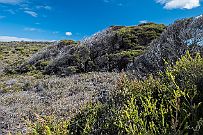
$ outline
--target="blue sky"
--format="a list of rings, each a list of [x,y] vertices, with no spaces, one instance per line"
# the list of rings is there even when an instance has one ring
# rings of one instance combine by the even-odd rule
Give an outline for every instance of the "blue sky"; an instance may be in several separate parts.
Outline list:
[[[106,28],[106,27],[114,25],[136,25],[142,22],[152,22],[168,24],[172,23],[174,20],[187,17],[196,16],[203,14],[203,6],[200,5],[203,3],[201,0],[0,0],[0,41],[23,40],[53,40],[68,39],[79,40],[91,35],[96,32]]]

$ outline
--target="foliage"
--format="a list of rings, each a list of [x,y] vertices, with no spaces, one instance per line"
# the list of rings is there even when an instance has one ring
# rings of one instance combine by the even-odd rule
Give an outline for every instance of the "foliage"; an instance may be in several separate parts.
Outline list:
[[[4,69],[6,73],[10,74],[14,74],[16,73],[15,68],[19,66],[29,59],[32,55],[44,47],[45,47],[50,44],[51,43],[49,43],[27,42],[10,42],[6,43],[2,42],[0,44],[0,60],[1,62],[0,69],[2,68]]]
[[[135,26],[125,27],[121,28],[117,33],[120,37],[122,37],[123,44],[122,47],[124,49],[134,49],[138,46],[148,46],[149,43],[153,40],[159,37],[162,32],[163,32],[166,27],[166,26],[162,24],[146,23],[133,27]]]
[[[77,73],[78,70],[77,67],[73,66],[70,66],[64,69],[67,71],[64,71],[64,74],[67,75],[71,75]]]
[[[147,80],[139,82],[132,82],[127,85],[122,84],[121,88],[125,94],[121,94],[121,95],[129,95],[123,99],[127,99],[127,103],[125,103],[124,107],[120,113],[117,124],[124,129],[119,132],[123,132],[125,131],[129,134],[144,134],[142,133],[152,134],[202,134],[202,123],[202,116],[203,118],[202,109],[202,87],[199,87],[201,79],[203,78],[203,60],[198,53],[194,60],[188,53],[178,61],[175,66],[169,66],[165,72],[161,75],[161,79],[156,79],[150,78]]]
[[[32,68],[28,67],[33,67],[34,69],[49,75],[53,75],[53,74],[61,76],[71,75],[63,72],[70,66],[77,67],[77,73],[82,73],[91,71],[119,71],[126,70],[128,64],[133,61],[133,59],[140,55],[144,53],[151,42],[153,40],[160,36],[160,34],[165,30],[165,26],[161,24],[148,23],[148,24],[127,27],[123,26],[112,26],[101,32],[99,32],[88,38],[80,42],[76,42],[72,40],[62,40],[52,45],[33,55],[29,60],[25,62],[19,67],[17,67],[18,70],[14,72],[21,73],[32,72]],[[22,48],[18,48],[19,52]],[[13,72],[11,69],[11,73]]]
[[[107,64],[109,68],[109,71],[111,71],[115,69],[116,67],[118,70],[119,71],[126,70],[127,65],[131,62],[133,62],[134,59],[138,56],[142,54],[143,54],[144,51],[139,49],[137,50],[131,50],[125,51],[121,51],[117,53],[106,55],[107,58],[108,56],[108,62]],[[105,62],[107,62],[106,60]]]
[[[138,56],[142,54],[144,52],[141,50],[131,50],[127,51],[124,51],[114,54],[122,57],[129,57],[130,58]]]
[[[51,43],[41,42],[0,42],[0,93],[16,92],[23,91],[25,80],[27,81],[27,79],[29,80],[31,78],[38,79],[43,77],[42,73],[33,66],[30,65],[26,67],[29,69],[29,72],[27,72],[21,76],[22,75],[18,75],[15,69],[27,60],[29,59],[29,57],[44,47],[45,47]],[[43,62],[42,65],[44,64]]]
[[[54,121],[54,117],[52,116],[40,117],[40,116],[36,114],[36,115],[38,122],[34,124],[34,125],[28,122],[26,123],[29,125],[33,128],[31,132],[32,133],[28,133],[28,135],[31,134],[36,135],[50,135],[54,134],[59,135],[65,135],[69,134],[69,130],[67,130],[70,123],[68,122],[70,121]]]
[[[147,79],[142,81],[140,80],[129,80],[125,74],[123,75],[118,83],[118,89],[111,100],[105,103],[92,103],[73,118],[70,122],[67,128],[60,129],[63,131],[69,131],[69,134],[118,134],[122,135],[127,134],[131,135],[156,134],[203,134],[203,127],[202,100],[203,99],[202,92],[202,87],[203,69],[203,57],[202,59],[198,53],[194,59],[188,53],[175,63],[177,64],[173,66],[168,65],[164,73],[160,73],[160,77],[156,77],[151,76]],[[51,133],[56,134],[56,132],[49,127]],[[37,130],[36,125],[34,128],[36,133],[41,132]],[[45,132],[47,128],[43,128],[43,132]]]
[[[61,46],[65,46],[70,45],[77,44],[77,42],[73,40],[62,40],[60,41],[59,42],[60,47]]]

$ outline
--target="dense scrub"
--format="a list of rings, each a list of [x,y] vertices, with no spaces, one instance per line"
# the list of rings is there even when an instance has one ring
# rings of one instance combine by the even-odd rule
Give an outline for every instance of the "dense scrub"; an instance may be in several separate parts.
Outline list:
[[[132,62],[138,56],[144,53],[148,46],[150,42],[160,36],[160,34],[165,30],[165,26],[161,24],[148,23],[140,25],[128,27],[120,26],[112,26],[101,32],[99,32],[88,38],[87,38],[80,42],[75,42],[70,40],[66,41],[62,41],[55,45],[50,46],[34,55],[25,63],[21,66],[17,68],[17,72],[21,73],[28,72],[34,69],[41,71],[45,74],[55,74],[63,76],[69,75],[77,73],[81,73],[95,71],[120,71],[127,68],[127,65]]]
[[[106,102],[92,103],[76,115],[75,118],[66,121],[64,120],[56,122],[53,118],[47,117],[38,117],[38,121],[35,123],[30,125],[31,129],[31,134],[38,134],[42,135],[55,134],[96,134],[127,134],[131,135],[144,134],[203,134],[203,112],[202,114],[203,108],[202,103],[203,97],[202,93],[203,91],[202,87],[203,81],[203,59],[198,53],[193,59],[188,52],[187,54],[177,61],[174,66],[168,65],[166,71],[162,73],[157,77],[149,76],[148,79],[142,81],[138,80],[131,80],[127,79],[125,74],[122,75],[118,84],[117,90],[112,98]]]
[[[0,70],[2,70],[6,68],[8,71],[9,72],[14,72],[10,69],[16,70],[14,68],[22,64],[29,59],[32,55],[36,53],[44,47],[48,46],[49,45],[53,43],[45,42],[0,42]]]
[[[158,70],[164,71],[164,60],[173,63],[184,54],[188,49],[192,55],[198,52],[203,56],[203,46],[202,48],[203,40],[203,16],[198,17],[188,18],[176,21],[167,27],[161,24],[147,23],[136,26],[125,27],[123,26],[112,26],[87,38],[76,44],[73,42],[67,41],[68,44],[64,44],[64,42],[60,42],[59,44],[51,46],[37,53],[28,61],[18,68],[16,71],[22,73],[31,71],[34,69],[38,70],[46,74],[53,74],[65,76],[77,73],[81,73],[95,71],[114,71],[119,72],[123,70],[129,72],[139,78],[145,78],[149,73],[156,74]]]
[[[0,47],[0,134],[5,134],[9,132],[14,133],[35,135],[66,134],[78,135],[83,134],[130,134],[203,134],[202,128],[203,122],[202,116],[203,108],[202,104],[203,94],[203,46],[203,16],[179,20],[166,28],[162,25],[150,23],[127,27],[121,26],[113,26],[82,41],[65,40],[51,44],[40,44],[25,42],[17,42],[16,45],[7,46],[8,43],[3,43]],[[127,71],[118,78],[120,74],[112,71]],[[93,71],[110,71],[112,73],[104,72],[90,72]],[[75,73],[85,73],[75,75]]]
[[[25,73],[19,74],[13,70],[10,70],[17,65],[17,66],[30,58],[31,55],[41,49],[50,45],[51,44],[47,44],[35,42],[15,42],[1,43],[0,48],[2,49],[0,52],[1,56],[0,65],[0,128],[0,135],[5,135],[10,132],[12,134],[23,133],[24,135],[27,130],[26,125],[26,119],[36,119],[34,114],[45,115],[53,115],[57,117],[55,118],[61,119],[69,117],[71,118],[82,106],[88,102],[98,100],[102,100],[102,93],[106,93],[108,94],[115,89],[115,83],[118,78],[119,74],[115,73],[98,73],[94,72],[92,73],[80,74],[62,78],[54,76],[43,75],[41,71],[35,69]],[[10,72],[4,72],[6,67]],[[46,62],[42,63],[46,65]]]
[[[127,70],[132,72],[131,73],[131,74],[135,74],[136,77],[142,78],[146,76],[146,75],[150,73],[155,74],[159,71],[164,71],[165,67],[164,62],[164,60],[166,60],[170,63],[175,63],[181,56],[185,54],[188,49],[192,55],[194,55],[198,52],[202,57],[203,55],[203,16],[198,16],[200,17],[195,17],[178,20],[176,21],[172,24],[168,26],[166,30],[162,33],[160,37],[155,40],[151,43],[149,48],[143,55],[139,56],[136,60],[129,64]]]
[[[0,93],[8,92],[13,91],[21,91],[23,88],[25,84],[25,80],[22,78],[26,78],[26,77],[16,75],[16,73],[15,68],[20,65],[24,63],[26,61],[34,54],[43,48],[46,47],[52,43],[40,42],[0,42]],[[23,76],[29,76],[27,79],[29,80],[42,77],[42,73],[38,71],[34,70],[32,72],[28,72]],[[16,79],[16,78],[20,78],[21,79]]]
[[[136,49],[146,47],[151,43],[151,41],[159,37],[163,31],[166,27],[166,26],[162,24],[158,25],[154,23],[143,23],[145,24],[141,24],[136,27],[132,26],[126,27],[121,28],[117,33],[118,33],[118,35],[122,37],[123,43],[122,49]]]
[[[1,91],[0,92],[0,134],[5,134],[9,132],[9,131],[13,134],[21,133],[25,134],[27,130],[26,125],[28,119],[33,121],[37,118],[35,114],[42,116],[55,116],[56,119],[61,119],[70,118],[74,116],[81,108],[84,108],[84,105],[91,101],[94,102],[98,100],[102,101],[105,100],[102,95],[105,93],[107,97],[111,92],[115,90],[115,85],[118,78],[120,74],[114,73],[100,73],[92,72],[94,73],[79,74],[66,77],[44,76],[37,78],[33,75],[29,75],[23,74],[24,75],[7,76],[5,75],[1,77],[3,86],[0,86]]]

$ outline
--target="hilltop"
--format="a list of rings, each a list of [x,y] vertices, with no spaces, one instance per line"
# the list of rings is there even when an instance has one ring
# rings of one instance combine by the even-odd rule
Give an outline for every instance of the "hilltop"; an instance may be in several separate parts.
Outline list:
[[[62,41],[55,45],[50,46],[37,53],[31,57],[29,61],[23,65],[19,67],[18,72],[28,72],[33,69],[39,70],[46,74],[54,74],[63,76],[72,74],[77,73],[82,73],[96,71],[115,71],[119,72],[126,69],[128,64],[134,60],[138,56],[144,53],[147,49],[151,41],[159,37],[166,27],[163,24],[148,23],[135,26],[131,26],[127,27],[123,26],[112,26],[102,31],[97,33],[90,37],[85,39],[78,43],[74,43]]]
[[[125,71],[134,72],[134,69],[138,77],[143,77],[150,73],[155,73],[160,70],[164,70],[164,60],[172,63],[182,56],[188,49],[192,53],[200,52],[202,55],[203,53],[201,45],[202,36],[201,31],[196,31],[196,27],[201,27],[202,17],[194,18],[196,17],[176,21],[174,24],[167,27],[163,24],[147,23],[136,26],[112,26],[85,39],[79,42],[69,41],[62,41],[55,45],[50,46],[32,56],[27,62],[15,69],[18,73],[29,72],[33,70],[40,70],[43,74],[65,76],[78,73],[85,73],[94,71],[111,72],[118,72]]]

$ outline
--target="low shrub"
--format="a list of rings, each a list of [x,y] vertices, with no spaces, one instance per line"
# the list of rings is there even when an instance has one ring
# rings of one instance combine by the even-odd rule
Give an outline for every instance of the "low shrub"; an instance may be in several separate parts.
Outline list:
[[[59,45],[64,46],[70,45],[77,44],[77,42],[73,40],[61,40],[59,43]]]
[[[147,23],[142,24],[137,26],[124,27],[122,28],[117,32],[118,36],[122,38],[122,41],[123,43],[121,47],[123,50],[130,49],[136,49],[138,45],[139,46],[148,46],[149,43],[153,40],[159,37],[162,32],[163,32],[166,27],[165,25],[161,24]]]
[[[156,135],[161,134],[165,135],[172,134],[203,134],[203,108],[202,104],[203,98],[202,94],[203,64],[203,57],[202,59],[198,53],[193,59],[187,51],[187,54],[177,61],[175,66],[167,66],[166,70],[157,77],[150,76],[145,80],[129,80],[125,74],[122,75],[118,82],[117,90],[113,95],[111,100],[104,103],[92,103],[70,120],[68,124],[59,130],[68,132],[67,134],[77,135],[82,134],[116,134],[123,135],[127,134],[132,135],[141,135],[145,134]],[[36,126],[36,123],[32,128],[33,134],[47,133],[47,128],[50,134],[57,134],[55,130],[52,127],[54,123],[50,123],[45,125],[41,124]],[[44,128],[38,129],[39,126]],[[59,126],[61,123],[57,123]]]

